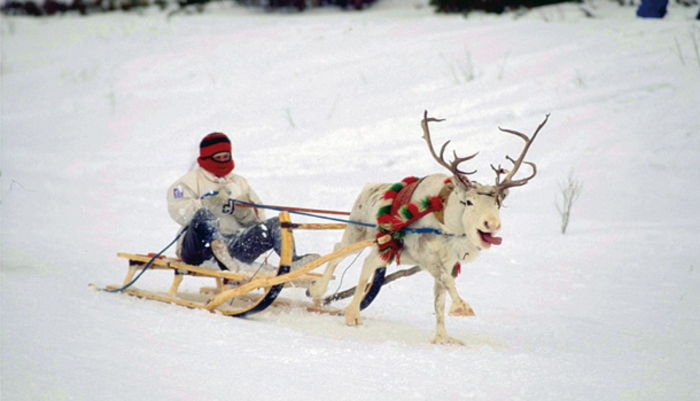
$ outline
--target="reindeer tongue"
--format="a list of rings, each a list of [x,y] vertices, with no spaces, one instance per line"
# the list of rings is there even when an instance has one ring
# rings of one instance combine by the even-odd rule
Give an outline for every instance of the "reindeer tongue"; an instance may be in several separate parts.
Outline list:
[[[489,233],[482,232],[481,235],[482,239],[486,242],[495,245],[500,245],[502,242],[502,238],[493,236]]]

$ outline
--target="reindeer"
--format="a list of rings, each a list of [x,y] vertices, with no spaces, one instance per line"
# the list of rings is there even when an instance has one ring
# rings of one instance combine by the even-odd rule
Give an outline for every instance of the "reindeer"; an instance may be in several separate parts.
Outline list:
[[[459,157],[455,151],[453,161],[447,162],[444,156],[445,150],[450,141],[444,143],[438,155],[433,145],[428,124],[444,120],[429,117],[425,110],[421,124],[424,139],[432,156],[440,165],[448,170],[451,175],[431,174],[421,179],[410,198],[411,201],[437,196],[441,199],[442,208],[419,219],[410,227],[435,229],[440,234],[407,234],[403,240],[403,247],[400,253],[400,264],[416,264],[434,277],[434,305],[436,316],[436,334],[431,342],[443,344],[463,344],[458,339],[448,336],[445,327],[445,292],[450,295],[452,302],[449,313],[458,316],[473,316],[474,312],[470,305],[459,296],[452,271],[459,261],[466,262],[473,260],[484,250],[501,243],[501,238],[495,236],[501,227],[499,210],[510,188],[524,185],[537,174],[536,164],[524,160],[530,146],[548,119],[549,114],[530,137],[520,132],[499,127],[500,131],[518,136],[526,143],[517,159],[505,156],[513,165],[509,171],[501,167],[490,166],[496,174],[495,185],[483,185],[469,179],[476,171],[466,172],[460,169],[459,165],[474,158],[478,152],[466,157]],[[344,310],[345,324],[352,326],[361,324],[360,305],[368,281],[375,270],[388,264],[380,255],[379,247],[373,247],[365,259],[358,283],[351,302]],[[384,201],[383,196],[392,184],[380,183],[370,183],[365,186],[355,202],[351,212],[350,220],[365,222],[375,222],[378,211]],[[377,229],[358,225],[348,225],[340,242],[335,247],[336,251],[355,242],[371,238],[376,235]],[[322,278],[315,282],[308,291],[316,304],[320,303],[333,273],[342,258],[328,262]],[[521,179],[513,179],[523,163],[531,167],[531,175]]]

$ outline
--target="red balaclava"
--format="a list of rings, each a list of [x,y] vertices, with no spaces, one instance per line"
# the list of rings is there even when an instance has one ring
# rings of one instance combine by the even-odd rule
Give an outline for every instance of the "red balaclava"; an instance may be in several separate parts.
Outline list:
[[[217,153],[224,152],[231,152],[231,144],[229,139],[224,133],[214,132],[204,137],[200,143],[200,156],[197,160],[199,165],[205,170],[213,174],[218,177],[223,177],[232,171],[235,165],[233,159],[223,162],[217,161],[211,157]]]

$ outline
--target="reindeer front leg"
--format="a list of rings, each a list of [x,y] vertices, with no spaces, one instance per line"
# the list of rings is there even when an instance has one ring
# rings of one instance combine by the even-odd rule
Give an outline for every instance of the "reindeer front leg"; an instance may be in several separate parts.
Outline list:
[[[364,297],[369,278],[376,269],[385,265],[381,260],[379,256],[376,248],[374,248],[364,261],[358,284],[355,289],[353,297],[350,303],[344,310],[344,315],[346,324],[352,326],[356,326],[361,324],[360,313],[360,306],[361,302]]]
[[[464,345],[464,343],[459,340],[448,335],[445,326],[445,286],[436,278],[434,286],[434,303],[436,318],[436,333],[434,338],[432,341],[433,344],[455,344]]]
[[[448,313],[453,316],[475,316],[474,311],[468,303],[462,299],[457,291],[455,281],[451,273],[443,268],[439,268],[440,273],[439,280],[443,283],[449,294],[452,300],[452,304]]]

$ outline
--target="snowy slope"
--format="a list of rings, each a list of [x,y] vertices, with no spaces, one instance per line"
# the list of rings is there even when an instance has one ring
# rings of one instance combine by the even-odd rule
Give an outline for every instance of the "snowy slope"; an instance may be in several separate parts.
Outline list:
[[[383,0],[365,13],[315,10],[301,14],[267,14],[227,4],[212,12],[167,20],[159,13],[42,19],[2,18],[1,234],[0,393],[1,400],[468,400],[698,400],[700,275],[698,162],[700,153],[700,28],[693,18],[698,10],[672,5],[666,20],[636,20],[633,9],[600,0],[587,3],[599,18],[587,19],[575,4],[547,7],[519,17],[473,14],[468,18],[433,14],[420,0]],[[461,153],[481,151],[474,163],[477,181],[492,181],[490,165],[519,150],[520,142],[497,131],[498,126],[531,132],[548,112],[552,117],[529,154],[541,171],[528,186],[514,189],[502,213],[504,242],[464,267],[457,286],[476,311],[477,318],[448,318],[448,331],[465,342],[465,347],[433,346],[432,280],[424,273],[388,285],[365,313],[363,327],[345,327],[342,318],[274,308],[247,319],[235,319],[93,290],[87,285],[120,283],[126,262],[115,257],[116,251],[156,252],[171,240],[177,229],[165,210],[165,188],[192,166],[201,135],[218,129],[231,135],[238,170],[268,203],[347,210],[364,183],[441,172],[425,149],[418,123],[424,110],[447,120],[432,129],[437,142],[448,140]],[[560,235],[555,202],[561,184],[571,171],[584,184],[567,236]],[[341,233],[299,234],[300,251],[329,252]],[[162,289],[170,277],[149,271],[137,286]],[[282,296],[303,300],[303,291],[291,289]]]

